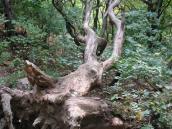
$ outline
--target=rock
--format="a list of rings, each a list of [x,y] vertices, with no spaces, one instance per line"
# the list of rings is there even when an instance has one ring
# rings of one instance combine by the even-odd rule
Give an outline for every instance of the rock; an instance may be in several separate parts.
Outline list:
[[[30,90],[31,88],[30,84],[27,78],[21,78],[23,79],[19,79],[17,82],[17,87],[15,87],[21,90]]]

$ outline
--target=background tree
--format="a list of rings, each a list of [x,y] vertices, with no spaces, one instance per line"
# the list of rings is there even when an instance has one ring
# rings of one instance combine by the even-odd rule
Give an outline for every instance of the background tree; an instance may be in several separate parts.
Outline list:
[[[12,9],[11,5],[11,1],[9,0],[2,0],[2,2],[1,2],[3,6],[4,10],[3,8],[4,12],[3,10],[6,20],[5,24],[5,28],[7,31],[7,36],[10,36],[14,34],[13,30],[14,32],[14,27],[12,23],[13,17]]]

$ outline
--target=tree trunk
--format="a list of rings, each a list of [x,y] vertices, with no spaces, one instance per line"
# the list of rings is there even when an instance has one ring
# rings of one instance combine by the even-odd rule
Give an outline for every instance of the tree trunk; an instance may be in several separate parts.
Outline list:
[[[94,24],[93,27],[94,25],[94,30],[97,31],[98,27],[98,23],[99,19],[98,18],[99,14],[99,10],[100,6],[99,8],[100,4],[100,1],[99,0],[95,1],[97,2],[96,5],[97,3],[96,8],[94,20]]]
[[[97,97],[86,97],[90,90],[96,86],[100,85],[101,78],[103,70],[103,65],[95,62],[90,63],[86,63],[82,65],[75,71],[66,76],[56,79],[54,79],[45,74],[38,68],[33,64],[29,62],[27,62],[25,70],[27,74],[28,79],[33,86],[34,84],[33,90],[26,92],[18,90],[6,88],[6,87],[0,89],[1,100],[3,112],[0,112],[1,115],[4,112],[1,119],[0,128],[8,127],[10,129],[14,129],[13,124],[16,129],[31,129],[35,127],[37,128],[46,129],[83,129],[123,129],[124,125],[122,121],[118,118],[114,118],[111,114],[111,109],[107,103],[103,100]],[[112,121],[115,120],[115,122]]]
[[[5,28],[7,31],[6,35],[9,36],[13,35],[14,33],[14,27],[12,23],[13,18],[11,5],[11,1],[9,0],[2,0],[2,2],[4,9],[4,14],[7,21],[6,23],[5,21]]]
[[[106,13],[114,24],[116,25],[117,29],[116,35],[114,35],[113,45],[114,43],[112,54],[110,58],[102,62],[98,61],[96,53],[99,39],[100,39],[89,25],[90,17],[92,9],[93,4],[93,0],[87,0],[85,4],[84,18],[83,27],[86,35],[85,42],[86,46],[84,56],[84,63],[75,71],[66,76],[55,79],[47,75],[31,62],[26,61],[26,65],[25,70],[27,74],[27,78],[32,86],[33,90],[29,91],[23,91],[14,89],[10,89],[6,87],[0,88],[0,100],[1,98],[0,108],[3,110],[0,110],[0,128],[3,129],[9,128],[10,129],[33,129],[34,127],[38,129],[124,129],[125,125],[123,121],[119,118],[115,117],[111,114],[112,109],[110,104],[103,100],[97,97],[89,97],[88,94],[94,87],[101,86],[103,72],[110,68],[119,58],[121,54],[124,37],[124,20],[122,15],[122,20],[118,19],[114,14],[113,9],[120,4],[120,0],[115,1],[110,3]]]

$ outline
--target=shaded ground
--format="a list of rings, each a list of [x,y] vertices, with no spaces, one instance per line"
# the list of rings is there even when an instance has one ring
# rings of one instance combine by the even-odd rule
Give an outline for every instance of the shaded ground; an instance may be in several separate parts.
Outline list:
[[[4,77],[8,75],[9,74],[8,69],[8,68],[1,66],[0,67],[0,77]]]
[[[100,96],[100,97],[112,102],[112,107],[114,111],[114,115],[122,117],[123,120],[127,122],[129,127],[133,129],[139,129],[143,127],[147,127],[146,129],[158,129],[171,129],[171,122],[172,118],[170,114],[172,114],[172,90],[164,88],[162,92],[158,91],[151,91],[151,90],[133,83],[129,84],[128,85],[119,87],[114,84],[113,86],[108,86],[109,82],[111,82],[112,81],[114,77],[115,71],[111,71],[106,75],[104,76],[103,83],[104,86],[91,92],[92,96]],[[5,83],[9,86],[10,86],[8,83],[12,84],[12,87],[15,87],[13,83],[15,79],[17,80],[22,77],[14,75],[19,71],[17,71],[10,67],[6,66],[0,66],[0,82],[4,84]],[[67,72],[63,71],[63,74],[68,73],[68,69]],[[5,80],[5,82],[1,82],[1,80]],[[164,126],[163,123],[167,123]]]

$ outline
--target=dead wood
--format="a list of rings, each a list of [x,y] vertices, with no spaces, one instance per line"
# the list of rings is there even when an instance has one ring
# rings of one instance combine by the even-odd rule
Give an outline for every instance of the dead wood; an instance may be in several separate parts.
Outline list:
[[[111,110],[110,106],[106,101],[96,97],[87,97],[88,94],[94,87],[101,86],[103,72],[107,69],[111,67],[119,58],[121,54],[124,37],[124,21],[117,18],[112,10],[119,5],[121,1],[117,0],[109,3],[109,6],[106,13],[112,21],[117,28],[117,34],[114,36],[112,56],[110,58],[103,62],[98,61],[97,56],[98,43],[101,38],[97,36],[93,29],[89,25],[93,2],[92,0],[86,0],[84,14],[83,28],[85,32],[85,42],[86,46],[84,55],[84,63],[75,71],[63,77],[57,78],[53,78],[41,71],[37,66],[27,60],[25,70],[27,74],[27,78],[32,86],[32,91],[25,91],[4,87],[0,88],[0,100],[1,98],[0,108],[3,110],[0,110],[0,127],[3,129],[9,128],[10,129],[31,129],[35,128],[42,129],[121,129],[125,128],[124,122],[119,118],[113,117],[111,114]]]

